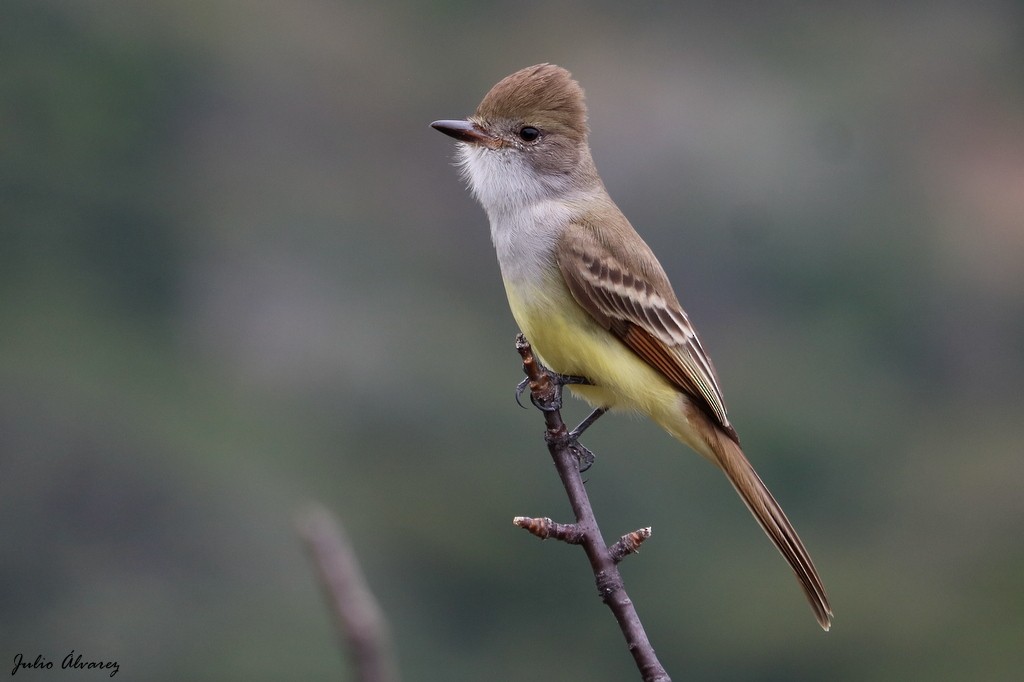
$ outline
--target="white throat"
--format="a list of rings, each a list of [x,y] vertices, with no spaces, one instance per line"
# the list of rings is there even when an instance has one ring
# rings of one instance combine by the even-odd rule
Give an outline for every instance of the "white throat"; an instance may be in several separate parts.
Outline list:
[[[492,238],[504,279],[513,281],[534,280],[558,267],[553,256],[558,239],[568,224],[579,216],[583,192],[573,187],[569,179],[564,177],[553,178],[537,172],[518,149],[488,149],[461,142],[458,146],[458,164],[472,191],[488,215]]]

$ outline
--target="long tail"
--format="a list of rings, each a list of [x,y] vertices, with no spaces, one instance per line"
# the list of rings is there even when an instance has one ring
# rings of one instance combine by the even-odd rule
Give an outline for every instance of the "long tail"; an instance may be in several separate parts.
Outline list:
[[[758,475],[737,443],[709,420],[701,420],[701,435],[714,453],[713,460],[723,471],[759,524],[790,565],[802,587],[819,623],[824,630],[829,630],[832,619],[831,606],[822,582],[805,547],[780,506]]]

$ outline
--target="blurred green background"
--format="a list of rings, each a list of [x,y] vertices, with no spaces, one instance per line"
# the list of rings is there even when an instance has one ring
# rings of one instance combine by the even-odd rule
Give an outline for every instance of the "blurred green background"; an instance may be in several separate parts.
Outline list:
[[[0,13],[0,662],[78,654],[121,663],[120,680],[348,679],[328,613],[292,522],[308,500],[321,500],[344,520],[391,623],[405,680],[637,680],[615,624],[598,598],[582,551],[534,539],[510,525],[514,514],[570,516],[541,437],[541,417],[511,400],[521,371],[485,219],[451,166],[452,144],[427,124],[470,113],[494,81],[541,60],[568,66],[588,91],[594,155],[610,192],[659,255],[718,367],[731,412],[752,460],[800,530],[830,591],[837,617],[831,634],[820,632],[791,574],[719,473],[646,422],[608,416],[586,436],[599,461],[587,476],[596,511],[608,538],[650,524],[655,537],[623,567],[628,587],[665,666],[678,680],[1017,680],[1024,660],[1024,11],[1018,2],[804,3],[695,3],[647,7],[615,2],[104,1],[4,0]],[[62,679],[73,672],[19,672],[27,679]]]

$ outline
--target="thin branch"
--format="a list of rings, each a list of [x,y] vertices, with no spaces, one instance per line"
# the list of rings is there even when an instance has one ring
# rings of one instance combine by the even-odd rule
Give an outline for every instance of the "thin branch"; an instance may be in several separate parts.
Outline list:
[[[399,680],[390,637],[384,617],[364,578],[355,554],[341,525],[328,510],[320,505],[314,505],[299,517],[296,525],[314,565],[335,619],[342,646],[350,652],[356,680],[360,682],[395,682]]]
[[[645,682],[671,682],[670,678],[657,658],[631,600],[626,591],[617,565],[621,558],[636,548],[650,533],[650,529],[643,529],[629,535],[647,534],[628,551],[624,546],[633,542],[623,539],[616,543],[618,558],[609,549],[601,534],[580,474],[580,463],[589,453],[571,438],[558,409],[561,403],[561,387],[533,356],[531,347],[521,333],[517,338],[516,347],[522,358],[533,402],[542,409],[546,424],[545,440],[576,517],[576,527],[582,534],[581,541],[591,565],[600,597],[613,613],[623,633],[628,647]]]

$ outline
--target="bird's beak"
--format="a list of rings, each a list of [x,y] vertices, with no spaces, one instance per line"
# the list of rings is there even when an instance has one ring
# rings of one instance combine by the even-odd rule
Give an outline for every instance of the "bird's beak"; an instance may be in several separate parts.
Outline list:
[[[498,146],[498,139],[476,123],[466,120],[441,120],[431,123],[431,127],[460,141],[472,144],[478,144],[493,148]]]

